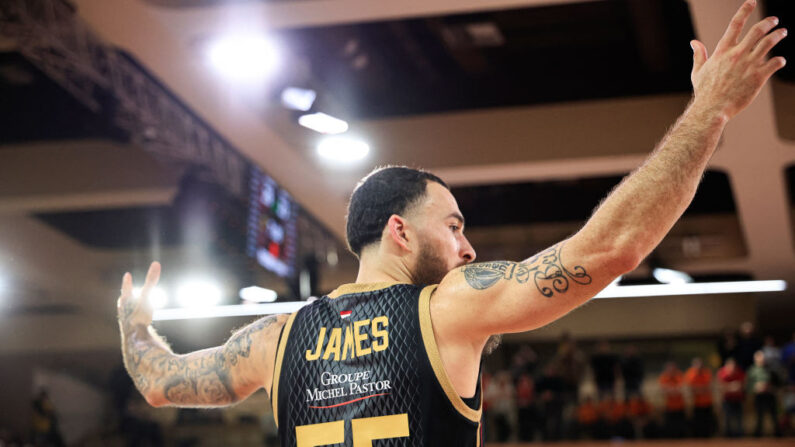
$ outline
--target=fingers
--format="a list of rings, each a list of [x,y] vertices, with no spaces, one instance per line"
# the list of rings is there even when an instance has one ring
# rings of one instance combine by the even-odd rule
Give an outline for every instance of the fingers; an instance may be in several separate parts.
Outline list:
[[[787,36],[787,29],[783,28],[771,33],[764,37],[757,45],[754,49],[752,55],[755,58],[761,58],[765,56],[771,49],[783,39]]]
[[[730,22],[729,26],[718,44],[718,48],[722,48],[730,46],[734,46],[739,42],[739,38],[745,25],[754,9],[756,5],[756,0],[746,0]]]
[[[774,28],[778,25],[779,21],[777,17],[768,17],[752,27],[740,44],[745,50],[750,52],[759,42],[764,37]]]
[[[694,54],[693,69],[694,74],[698,72],[701,68],[708,58],[708,53],[706,48],[703,43],[697,40],[693,40],[690,44]]]
[[[120,298],[117,301],[117,308],[121,309],[124,304],[132,297],[132,290],[133,290],[131,274],[128,272],[123,275]]]
[[[783,57],[775,57],[766,62],[763,66],[761,70],[765,80],[769,79],[775,72],[783,68],[786,64],[786,59]]]
[[[132,282],[132,278],[131,274],[128,272],[123,275],[122,288],[121,287],[122,296],[128,296],[132,294],[132,288],[133,290]]]
[[[156,285],[159,279],[161,271],[161,266],[159,262],[152,262],[147,273],[145,283],[141,291],[141,296],[146,296],[151,289]]]

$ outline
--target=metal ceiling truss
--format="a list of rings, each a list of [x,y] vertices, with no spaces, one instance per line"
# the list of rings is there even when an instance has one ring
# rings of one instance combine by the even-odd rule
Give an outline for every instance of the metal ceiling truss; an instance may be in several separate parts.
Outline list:
[[[22,55],[86,107],[95,113],[112,117],[114,124],[127,133],[131,141],[149,152],[173,162],[202,166],[210,179],[222,185],[234,195],[244,198],[249,194],[246,185],[248,161],[206,123],[195,115],[150,74],[124,53],[107,45],[78,18],[74,7],[64,0],[3,0],[0,4],[0,34],[16,42],[18,50]]]

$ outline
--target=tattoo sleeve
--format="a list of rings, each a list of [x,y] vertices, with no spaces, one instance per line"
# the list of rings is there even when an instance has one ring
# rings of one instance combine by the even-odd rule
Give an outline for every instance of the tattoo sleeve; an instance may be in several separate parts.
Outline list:
[[[582,266],[567,267],[561,258],[561,250],[565,243],[560,243],[522,262],[499,261],[479,263],[467,265],[462,269],[466,281],[473,289],[482,290],[490,288],[500,281],[514,281],[520,284],[528,284],[535,287],[544,296],[550,298],[557,294],[567,293],[572,283],[587,285],[592,282],[592,278]]]
[[[237,394],[235,385],[246,385],[245,374],[241,374],[239,366],[252,355],[252,341],[277,320],[277,316],[269,316],[261,319],[238,331],[222,346],[182,355],[174,354],[168,346],[160,339],[150,326],[125,327],[122,323],[122,349],[125,366],[139,391],[145,396],[161,396],[170,404],[181,406],[213,406],[226,405],[236,402],[242,397]]]

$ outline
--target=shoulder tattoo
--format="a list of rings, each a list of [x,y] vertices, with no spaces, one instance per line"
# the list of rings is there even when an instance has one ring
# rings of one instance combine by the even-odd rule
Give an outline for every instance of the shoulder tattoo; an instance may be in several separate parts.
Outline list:
[[[499,261],[479,263],[467,265],[462,269],[466,282],[473,288],[479,290],[485,290],[502,280],[515,281],[521,284],[532,283],[542,295],[548,297],[567,292],[572,282],[581,285],[587,285],[591,283],[592,279],[583,266],[577,265],[570,268],[565,266],[561,259],[561,250],[565,243],[560,243],[543,251],[523,262]]]

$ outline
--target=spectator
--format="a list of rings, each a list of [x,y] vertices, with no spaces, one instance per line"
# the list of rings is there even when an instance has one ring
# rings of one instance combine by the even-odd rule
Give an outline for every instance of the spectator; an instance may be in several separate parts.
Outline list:
[[[489,381],[489,388],[486,390],[485,397],[488,402],[491,413],[493,417],[494,430],[497,442],[503,442],[508,441],[511,435],[514,415],[516,410],[515,399],[515,391],[511,381],[510,373],[502,371],[494,375],[493,379]]]
[[[697,437],[708,437],[712,435],[714,423],[713,425],[714,416],[712,402],[712,375],[708,368],[704,366],[702,359],[697,357],[693,359],[691,368],[687,370],[684,377],[685,383],[689,386],[691,394],[693,397],[693,435]]]
[[[762,349],[765,359],[766,366],[772,370],[778,372],[782,366],[782,350],[776,346],[774,337],[768,335],[764,339],[764,343]]]
[[[535,385],[532,377],[528,374],[522,374],[517,381],[516,388],[518,415],[519,437],[519,441],[534,441],[536,428],[538,424],[535,397]]]
[[[787,382],[791,385],[795,385],[795,333],[793,333],[792,340],[788,344],[783,347],[781,355],[782,361],[787,371]]]
[[[786,372],[786,384],[784,396],[785,425],[790,435],[795,434],[792,429],[795,429],[795,333],[793,333],[792,340],[782,348],[782,362]]]
[[[749,369],[747,376],[747,383],[749,391],[754,395],[754,403],[756,415],[756,427],[753,435],[758,437],[762,435],[763,429],[764,415],[767,413],[771,416],[776,437],[781,435],[780,428],[778,423],[776,397],[774,391],[773,375],[765,363],[764,353],[760,350],[754,354],[754,366]]]
[[[628,406],[625,400],[621,399],[609,399],[610,403],[609,412],[609,422],[611,426],[611,431],[614,437],[619,437],[625,439],[634,439],[634,430],[630,422],[628,412]]]
[[[659,384],[664,395],[665,399],[665,412],[664,431],[667,437],[676,438],[683,438],[686,434],[685,402],[682,391],[684,380],[681,372],[674,362],[668,362],[659,378]]]
[[[528,345],[522,345],[514,355],[512,359],[512,364],[511,373],[514,381],[517,381],[521,375],[525,374],[530,375],[534,374],[537,363],[537,353]]]
[[[564,384],[556,364],[552,361],[546,367],[543,375],[537,383],[537,391],[541,401],[543,418],[542,425],[542,432],[544,440],[558,440],[562,438],[563,432],[563,402]]]
[[[486,371],[482,372],[482,380],[481,378],[482,385],[481,385],[484,392],[490,389],[492,378],[492,374]],[[490,401],[484,397],[483,402],[483,412],[488,412],[490,409]]]
[[[762,348],[762,342],[755,333],[754,325],[750,322],[743,322],[740,327],[740,336],[738,340],[736,359],[739,366],[746,372],[754,362],[754,353]]]
[[[612,438],[614,436],[613,427],[614,429],[611,419],[611,412],[613,404],[613,394],[606,396],[598,403],[597,408],[598,417],[597,424],[595,428],[595,435],[596,439],[603,440]]]
[[[604,340],[599,342],[596,353],[591,358],[591,364],[593,371],[595,380],[600,397],[603,398],[614,393],[615,386],[616,372],[618,368],[619,360],[617,356],[611,352],[609,343]]]
[[[638,393],[631,396],[629,399],[627,407],[628,414],[630,421],[639,437],[649,437],[649,428],[651,421],[651,417],[652,409],[650,404],[644,398],[642,394]]]
[[[727,328],[725,328],[721,339],[718,344],[718,351],[721,358],[721,362],[725,363],[728,358],[736,358],[737,354],[738,338],[735,330]]]
[[[723,408],[725,424],[725,436],[730,437],[739,437],[743,436],[743,413],[744,391],[745,373],[738,367],[736,362],[733,358],[729,358],[717,374],[723,398]]]
[[[564,384],[564,402],[567,404],[576,404],[579,386],[582,381],[586,364],[585,355],[577,346],[575,342],[567,331],[561,337],[553,362],[558,365],[559,371]]]
[[[33,402],[33,414],[32,423],[34,444],[38,446],[51,447],[60,447],[65,445],[61,435],[54,407],[46,389],[41,389]]]
[[[579,438],[583,439],[586,438],[591,438],[595,437],[595,429],[599,417],[598,410],[591,395],[587,396],[577,408],[577,419]]]
[[[621,361],[621,371],[625,389],[625,394],[628,398],[640,394],[640,389],[644,375],[644,368],[643,361],[638,354],[637,348],[633,345],[629,345],[626,350],[624,358]]]
[[[782,423],[782,431],[786,433],[789,437],[795,435],[795,432],[793,432],[795,416],[795,385],[789,384],[786,389],[783,400],[784,416]]]

